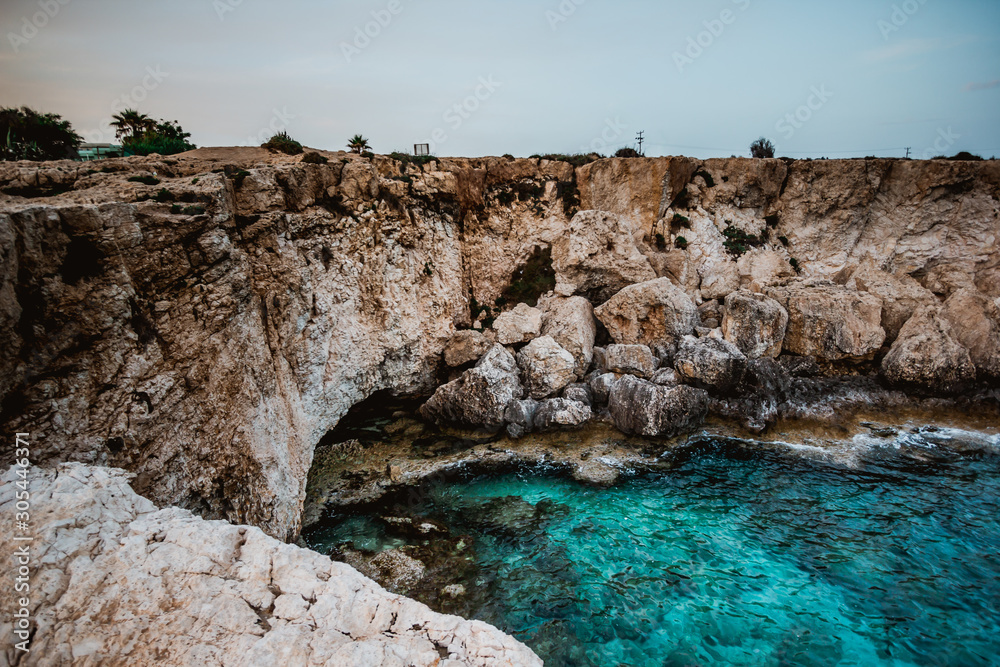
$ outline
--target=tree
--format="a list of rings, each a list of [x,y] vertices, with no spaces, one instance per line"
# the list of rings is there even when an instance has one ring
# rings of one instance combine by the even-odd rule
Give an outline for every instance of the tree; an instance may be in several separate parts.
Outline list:
[[[369,141],[360,134],[355,134],[351,139],[347,145],[352,152],[359,154],[370,150]]]
[[[757,158],[773,158],[775,154],[775,147],[771,141],[763,137],[761,137],[752,143],[750,147],[752,157]]]
[[[615,158],[637,158],[642,157],[638,151],[633,148],[629,147],[625,147],[618,150],[615,154]]]
[[[0,109],[0,160],[43,160],[72,159],[77,157],[77,149],[84,139],[72,129],[71,124],[55,114],[37,112],[27,107]]]
[[[148,116],[132,109],[127,109],[122,112],[113,116],[113,120],[111,124],[116,130],[116,138],[123,141],[123,145],[147,132],[152,131],[156,128],[156,123]]]

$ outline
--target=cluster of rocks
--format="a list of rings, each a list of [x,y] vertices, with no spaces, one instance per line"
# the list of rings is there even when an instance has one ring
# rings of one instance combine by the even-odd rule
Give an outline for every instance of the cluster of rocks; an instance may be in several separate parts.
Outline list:
[[[738,289],[720,303],[700,304],[667,277],[624,286],[596,309],[585,297],[549,293],[534,308],[523,303],[498,317],[492,331],[461,331],[449,342],[443,357],[452,369],[476,363],[442,387],[421,408],[422,417],[437,423],[506,430],[515,439],[529,433],[579,426],[595,418],[611,421],[622,433],[649,436],[673,436],[697,429],[711,410],[741,420],[751,430],[760,431],[777,418],[777,405],[790,396],[795,378],[880,368],[879,380],[893,386],[939,394],[953,393],[980,379],[989,381],[1000,377],[1000,314],[995,303],[973,289],[962,289],[942,303],[914,280],[881,271],[869,260],[842,282],[796,279],[760,292]],[[601,326],[612,343],[604,347],[594,346]]]

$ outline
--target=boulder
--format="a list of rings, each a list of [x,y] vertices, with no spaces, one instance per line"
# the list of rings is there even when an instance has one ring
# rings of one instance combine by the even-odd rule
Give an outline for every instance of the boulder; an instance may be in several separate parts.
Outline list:
[[[778,302],[766,296],[745,291],[731,293],[725,300],[725,312],[722,323],[722,329],[725,340],[735,345],[747,358],[754,359],[765,357],[776,358],[780,355],[788,323],[788,314]]]
[[[574,357],[576,362],[574,370],[577,376],[582,378],[587,372],[593,360],[593,353],[597,330],[597,325],[592,304],[583,297],[566,298],[553,295],[541,298],[537,307],[543,312],[543,324],[541,332],[543,336],[550,336]]]
[[[604,404],[608,402],[609,397],[612,387],[619,377],[613,373],[594,374],[588,383],[592,393],[594,404]]]
[[[708,410],[708,394],[702,390],[686,386],[665,387],[631,376],[622,376],[612,387],[609,398],[609,411],[616,426],[622,433],[649,436],[672,436],[691,431],[703,423]]]
[[[534,423],[536,430],[543,432],[582,425],[589,421],[592,415],[591,408],[583,403],[562,398],[547,399],[541,402],[534,417]]]
[[[783,283],[786,279],[796,277],[796,272],[791,266],[786,252],[767,248],[752,248],[737,261],[737,271],[739,275],[740,284],[753,290],[760,290],[778,284]]]
[[[440,387],[435,393],[419,410],[422,417],[430,421],[441,424],[451,423],[468,426],[498,429],[503,425],[505,411],[510,402],[523,396],[523,388],[520,382],[517,364],[513,355],[500,344],[493,346],[474,368],[467,371],[456,380]]]
[[[530,399],[512,401],[505,410],[504,418],[507,423],[507,432],[509,436],[516,439],[520,438],[534,430],[534,418],[539,406],[538,400]]]
[[[870,358],[881,348],[886,335],[881,325],[882,313],[881,299],[875,295],[822,281],[811,281],[768,290],[768,294],[782,305],[790,316],[783,349],[799,356],[813,356],[822,361],[834,361],[855,358]]]
[[[522,372],[523,383],[527,392],[531,398],[542,399],[557,393],[577,378],[574,372],[576,362],[572,355],[562,347],[550,336],[543,336],[532,341],[517,354],[517,362]]]
[[[521,302],[512,310],[501,314],[496,319],[493,327],[497,335],[497,342],[502,345],[515,345],[528,342],[540,335],[542,326],[543,316],[541,311]]]
[[[894,385],[905,387],[915,387],[936,393],[954,393],[976,378],[976,369],[968,351],[957,341],[950,323],[935,307],[923,307],[912,316],[903,327],[891,349],[882,362],[882,371],[887,380]]]
[[[670,368],[662,368],[655,372],[650,380],[655,384],[663,386],[673,386],[681,384],[680,377],[674,369]]]
[[[650,348],[644,345],[612,345],[607,347],[605,353],[607,370],[613,373],[634,375],[645,378],[651,377],[657,369],[657,362]]]
[[[625,288],[594,312],[607,329],[611,337],[616,343],[629,345],[640,344],[651,346],[658,343],[669,345],[686,335],[691,334],[699,323],[699,316],[697,307],[691,298],[679,287],[665,277]]]
[[[886,333],[886,341],[890,343],[895,340],[906,321],[921,307],[937,305],[937,300],[934,294],[919,284],[916,280],[906,275],[896,276],[879,269],[871,257],[867,257],[854,272],[847,283],[848,287],[872,294],[880,298],[883,304],[881,324]]]
[[[945,303],[942,312],[943,316],[951,325],[954,338],[967,349],[981,379],[988,380],[1000,380],[1000,308],[996,303],[973,288],[965,288],[955,292]]]
[[[563,398],[582,403],[588,406],[592,406],[594,401],[593,397],[593,393],[589,385],[585,383],[575,383],[566,387],[563,392]]]
[[[580,211],[571,219],[568,231],[557,240],[552,249],[553,267],[556,273],[557,283],[575,286],[576,293],[586,296],[593,302],[602,303],[628,285],[656,279],[656,275],[648,260],[637,249],[630,227],[626,220],[616,215],[600,211]]]
[[[682,341],[674,361],[676,371],[686,382],[721,393],[731,392],[742,380],[747,367],[747,358],[736,346],[727,341],[711,337],[699,338],[687,337]]]
[[[492,345],[488,338],[480,332],[472,330],[463,330],[455,333],[449,340],[444,351],[444,358],[447,365],[452,368],[461,366],[479,359],[489,350]]]

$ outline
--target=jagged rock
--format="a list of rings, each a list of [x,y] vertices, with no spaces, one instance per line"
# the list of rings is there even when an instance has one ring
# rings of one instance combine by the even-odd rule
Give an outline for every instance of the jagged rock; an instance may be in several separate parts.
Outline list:
[[[458,367],[480,359],[493,345],[483,333],[472,330],[463,330],[455,333],[448,342],[444,351],[445,362],[450,367]]]
[[[674,360],[676,372],[687,382],[723,393],[733,390],[742,379],[747,366],[747,358],[736,346],[727,341],[714,338],[699,338],[688,337],[682,341]]]
[[[587,296],[596,303],[602,303],[627,286],[655,279],[656,275],[650,263],[638,250],[627,222],[619,216],[601,211],[580,211],[572,218],[567,231],[562,234],[553,246],[552,255],[557,282],[575,285],[576,293]]]
[[[788,279],[796,276],[795,270],[791,267],[786,253],[766,248],[755,248],[743,255],[737,262],[737,269],[742,287],[755,291],[759,291],[771,286],[779,284]]]
[[[367,555],[361,552],[351,550],[343,552],[344,561],[364,575],[390,590],[401,593],[409,591],[419,583],[427,571],[427,565],[398,549],[388,549],[373,555]]]
[[[589,381],[589,385],[593,396],[594,404],[604,404],[608,402],[609,397],[612,387],[619,377],[613,373],[602,373],[593,375]]]
[[[937,300],[933,293],[923,287],[914,279],[905,275],[896,276],[879,269],[871,256],[865,258],[847,283],[848,287],[873,294],[882,300],[883,306],[881,324],[886,333],[886,343],[894,342],[905,322],[921,307],[936,305]]]
[[[763,358],[750,361],[737,390],[731,398],[713,399],[710,410],[721,417],[740,421],[747,430],[756,433],[762,433],[772,424],[777,421],[779,405],[783,403],[788,396],[792,381],[791,377],[779,362],[770,358]]]
[[[631,376],[624,376],[614,383],[609,396],[609,410],[616,427],[624,433],[651,436],[672,436],[693,430],[703,423],[708,409],[708,396],[705,391],[686,386],[665,387]]]
[[[500,344],[493,346],[474,368],[467,371],[458,379],[438,388],[435,394],[418,410],[423,418],[438,423],[451,423],[498,430],[504,423],[504,413],[510,402],[523,396],[523,388],[520,382],[517,364],[513,355]]]
[[[512,310],[501,314],[496,319],[493,327],[497,335],[497,342],[502,345],[515,345],[528,342],[539,336],[542,327],[543,315],[541,311],[521,302]]]
[[[722,324],[722,329],[725,340],[735,345],[746,356],[751,359],[766,357],[776,358],[780,355],[788,322],[788,314],[778,302],[763,295],[745,291],[741,291],[728,295],[725,301],[725,313]]]
[[[784,350],[800,356],[813,356],[820,360],[829,361],[869,357],[879,350],[885,339],[886,334],[881,325],[881,299],[875,295],[824,282],[806,282],[769,290],[768,295],[778,301],[789,313],[789,323],[785,337]]]
[[[976,378],[976,369],[966,348],[956,341],[952,327],[946,318],[934,307],[923,307],[912,316],[903,327],[891,349],[882,362],[882,372],[892,384],[906,387],[911,386],[940,393],[954,393]]]
[[[543,313],[543,326],[541,332],[543,336],[550,336],[561,346],[573,355],[576,362],[574,373],[581,378],[586,374],[593,359],[593,353],[597,327],[592,304],[583,297],[564,298],[557,296],[547,296],[540,299],[538,307]]]
[[[681,383],[680,378],[676,371],[671,368],[662,368],[655,372],[650,379],[650,381],[657,385],[666,386],[673,386]]]
[[[534,417],[534,423],[536,430],[544,432],[566,427],[575,427],[585,424],[592,416],[591,409],[588,405],[575,401],[562,398],[547,399],[541,402]]]
[[[536,399],[542,399],[557,393],[577,378],[574,372],[576,362],[572,355],[562,347],[550,336],[543,336],[532,341],[517,354],[517,363],[521,370],[524,386],[530,397]]]
[[[613,373],[634,375],[645,378],[651,377],[657,369],[657,362],[649,347],[642,345],[611,345],[606,348],[606,362],[607,370]]]
[[[65,463],[56,470],[32,470],[33,571],[29,610],[36,629],[29,652],[18,665],[123,664],[145,667],[167,664],[182,667],[215,664],[251,667],[313,664],[429,667],[442,664],[443,655],[458,665],[542,665],[527,647],[486,624],[435,613],[422,604],[388,592],[348,565],[267,536],[257,528],[204,520],[178,508],[159,509],[133,492],[124,471]],[[10,639],[17,595],[0,595],[0,631]],[[18,543],[7,539],[0,546],[2,562],[14,563]],[[14,493],[0,496],[0,512],[13,517]],[[4,488],[12,488],[16,477],[13,467],[3,475]]]
[[[505,410],[504,418],[507,423],[507,432],[510,437],[517,439],[533,431],[535,427],[534,420],[536,414],[539,406],[539,402],[530,398],[528,399],[512,401]]]
[[[691,334],[699,323],[698,310],[692,299],[680,288],[665,277],[631,286],[622,290],[595,311],[596,316],[604,325],[615,342],[621,344],[636,344],[651,345],[659,343],[670,345],[685,335]]]
[[[566,387],[563,392],[563,398],[585,404],[592,407],[594,400],[593,393],[588,383],[575,383]]]
[[[974,288],[965,288],[955,292],[945,303],[942,312],[943,317],[950,322],[954,339],[967,349],[980,377],[985,380],[1000,380],[1000,307]]]

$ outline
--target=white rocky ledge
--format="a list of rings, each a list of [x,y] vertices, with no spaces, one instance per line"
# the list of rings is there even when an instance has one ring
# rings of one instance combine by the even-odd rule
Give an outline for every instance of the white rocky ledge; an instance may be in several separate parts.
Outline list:
[[[345,564],[274,539],[255,528],[205,520],[177,507],[160,510],[132,490],[124,471],[64,463],[56,470],[34,470],[31,485],[32,554],[31,615],[36,628],[28,655],[19,652],[6,640],[0,665],[244,665],[256,667],[314,665],[375,666],[542,665],[541,661],[524,645],[487,624],[435,613],[420,603],[389,593]],[[3,476],[0,516],[14,517],[15,479],[13,467]],[[12,620],[18,595],[0,595],[0,634],[13,638]],[[14,563],[15,543],[6,539],[0,549],[3,563]]]

